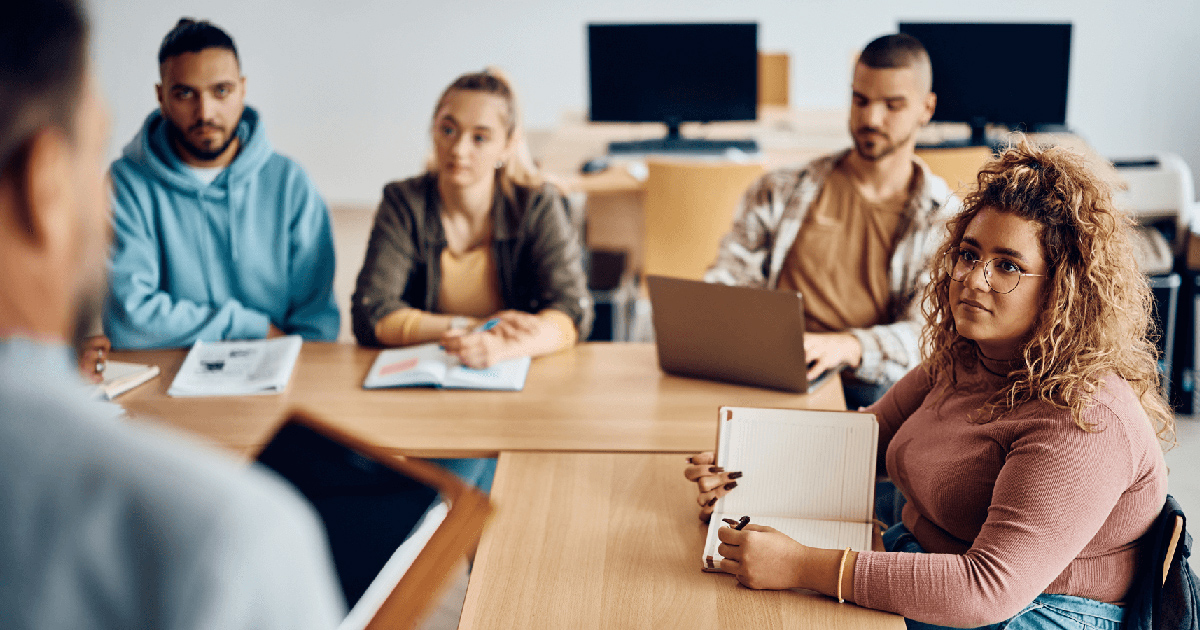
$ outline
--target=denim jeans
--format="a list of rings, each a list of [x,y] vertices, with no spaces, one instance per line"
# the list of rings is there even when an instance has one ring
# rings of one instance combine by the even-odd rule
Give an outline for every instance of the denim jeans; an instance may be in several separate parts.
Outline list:
[[[1121,606],[1080,597],[1057,594],[1043,594],[1011,618],[996,624],[981,626],[975,630],[1120,630],[1124,627],[1123,621],[1125,609]],[[876,515],[889,527],[882,536],[885,549],[892,552],[921,553],[926,552],[900,520],[901,509],[906,501],[902,494],[891,482],[880,482],[876,487]],[[944,630],[948,628],[905,619],[908,630]]]
[[[478,488],[484,492],[490,492],[497,462],[497,458],[448,458],[444,459],[433,459],[429,460],[453,473],[465,482]]]

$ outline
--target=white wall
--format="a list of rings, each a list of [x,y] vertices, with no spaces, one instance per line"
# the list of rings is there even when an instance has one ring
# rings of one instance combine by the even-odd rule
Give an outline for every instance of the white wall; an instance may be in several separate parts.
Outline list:
[[[843,107],[847,102],[849,61],[854,51],[879,34],[894,31],[898,20],[1072,21],[1074,25],[1068,123],[1106,157],[1137,156],[1160,150],[1179,153],[1200,176],[1200,65],[1193,42],[1200,32],[1200,4],[1193,0],[1120,1],[1106,0],[1017,0],[1006,2],[837,0],[618,0],[590,3],[545,0],[388,2],[384,0],[92,0],[95,60],[114,114],[112,155],[116,156],[154,106],[153,85],[157,79],[156,53],[162,37],[182,15],[209,19],[228,30],[238,44],[248,82],[248,102],[260,109],[275,147],[303,164],[331,203],[375,204],[384,182],[417,172],[428,149],[427,124],[438,92],[458,74],[494,63],[509,70],[522,94],[529,128],[552,127],[563,110],[586,110],[585,24],[591,21],[759,21],[761,49],[788,52],[792,55],[792,101],[798,107]]]

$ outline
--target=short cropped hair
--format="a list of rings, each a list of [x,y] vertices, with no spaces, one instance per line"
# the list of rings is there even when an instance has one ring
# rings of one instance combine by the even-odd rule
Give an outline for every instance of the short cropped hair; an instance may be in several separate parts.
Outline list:
[[[234,41],[225,31],[208,21],[185,17],[180,19],[162,41],[158,55],[159,65],[173,57],[186,53],[194,53],[211,48],[217,48],[229,50],[240,65],[240,60]]]
[[[860,54],[859,61],[871,68],[880,69],[906,68],[921,64],[928,66],[930,62],[928,53],[919,40],[909,34],[899,33],[881,36],[869,43]]]
[[[57,127],[73,137],[75,115],[80,101],[86,65],[88,26],[83,9],[77,0],[23,0],[5,3],[0,11],[0,172],[9,170],[22,146],[35,132],[48,126]]]

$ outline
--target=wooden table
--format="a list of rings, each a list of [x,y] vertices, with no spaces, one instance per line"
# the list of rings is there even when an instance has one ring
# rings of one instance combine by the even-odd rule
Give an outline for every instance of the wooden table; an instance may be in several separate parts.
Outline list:
[[[287,392],[281,395],[210,398],[170,398],[165,394],[185,354],[183,350],[112,353],[115,360],[159,364],[162,376],[117,399],[135,417],[144,416],[195,433],[244,454],[262,446],[288,408],[299,407],[370,439],[379,446],[407,454],[422,456],[494,456],[503,451],[695,452],[714,448],[717,410],[720,405],[838,409],[845,409],[840,384],[835,378],[809,396],[666,375],[659,370],[654,345],[593,343],[534,360],[523,392],[460,391],[414,388],[367,391],[360,386],[377,352],[349,344],[305,342]]]
[[[731,576],[700,572],[706,526],[698,522],[694,486],[683,478],[684,457],[677,454],[521,453],[501,453],[491,496],[499,509],[479,545],[460,622],[461,630],[537,629],[546,628],[681,629],[738,628],[769,630],[789,628],[904,629],[902,617],[842,603],[817,594],[795,591],[754,591],[741,587]]]

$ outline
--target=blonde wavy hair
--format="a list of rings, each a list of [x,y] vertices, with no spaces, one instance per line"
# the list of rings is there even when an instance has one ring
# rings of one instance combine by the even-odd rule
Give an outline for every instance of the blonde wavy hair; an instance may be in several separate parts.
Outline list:
[[[1126,380],[1138,397],[1160,440],[1168,447],[1174,444],[1174,415],[1160,394],[1151,293],[1146,280],[1135,265],[1130,237],[1131,219],[1113,206],[1110,187],[1079,156],[1063,148],[1039,148],[1020,136],[1015,144],[980,169],[975,190],[966,197],[963,210],[948,223],[948,238],[937,251],[932,277],[924,296],[926,368],[934,379],[946,378],[956,386],[956,365],[974,366],[980,358],[975,342],[961,336],[956,329],[949,296],[950,280],[944,260],[959,247],[968,225],[984,208],[1009,213],[1040,224],[1039,240],[1047,265],[1046,292],[1041,312],[1022,351],[1023,364],[1009,374],[1009,384],[989,400],[981,421],[995,420],[1024,403],[1039,400],[1070,411],[1075,424],[1087,431],[1096,430],[1082,418],[1102,378],[1112,373]]]

